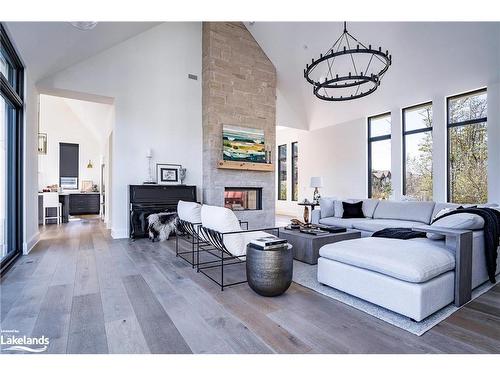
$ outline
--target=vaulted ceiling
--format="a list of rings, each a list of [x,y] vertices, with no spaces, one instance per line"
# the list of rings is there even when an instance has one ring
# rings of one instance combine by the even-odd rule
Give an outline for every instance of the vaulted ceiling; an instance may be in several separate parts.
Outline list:
[[[349,32],[366,45],[381,46],[392,54],[393,63],[376,92],[366,97],[348,102],[327,102],[317,99],[312,93],[312,86],[303,78],[303,70],[307,64],[329,49],[343,30],[342,22],[253,22],[245,24],[278,71],[278,104],[277,123],[282,126],[310,129],[327,126],[430,100],[433,94],[449,95],[483,86],[499,81],[500,69],[500,23],[448,22],[353,22],[347,24]]]
[[[99,22],[93,30],[82,31],[74,27],[68,22],[7,22],[6,26],[25,64],[28,68],[31,79],[35,82],[94,55],[138,34],[158,24],[158,22]]]

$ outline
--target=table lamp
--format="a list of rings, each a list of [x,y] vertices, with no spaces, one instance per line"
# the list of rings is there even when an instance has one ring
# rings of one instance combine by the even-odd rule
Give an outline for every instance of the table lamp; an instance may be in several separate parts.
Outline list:
[[[323,182],[322,177],[311,177],[310,183],[310,187],[315,189],[313,195],[313,202],[319,202],[319,200],[321,197],[319,192],[319,188],[322,187],[323,187]]]

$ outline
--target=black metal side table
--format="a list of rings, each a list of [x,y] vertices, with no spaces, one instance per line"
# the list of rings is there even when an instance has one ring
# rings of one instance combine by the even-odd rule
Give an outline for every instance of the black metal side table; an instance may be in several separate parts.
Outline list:
[[[278,248],[267,250],[261,250],[248,243],[246,257],[246,266],[247,280],[250,287],[257,293],[263,296],[269,297],[281,295],[288,289],[292,282],[293,268],[293,255],[292,246],[288,244]]]

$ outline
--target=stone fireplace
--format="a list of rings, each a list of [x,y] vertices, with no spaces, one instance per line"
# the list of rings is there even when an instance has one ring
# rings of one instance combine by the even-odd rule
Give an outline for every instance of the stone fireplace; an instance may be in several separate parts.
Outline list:
[[[238,218],[249,222],[249,229],[274,226],[275,217],[275,197],[276,191],[274,171],[240,170],[219,168],[218,164],[222,157],[222,129],[224,124],[264,130],[266,149],[275,150],[276,119],[276,72],[273,65],[244,25],[239,22],[204,22],[203,27],[203,113],[203,203],[221,206],[231,206]],[[241,209],[242,202],[228,196],[226,190],[247,192],[247,203],[251,203],[253,198],[260,198],[260,209]],[[249,196],[251,189],[258,192]],[[274,154],[270,156],[274,164]]]
[[[224,194],[224,206],[234,211],[258,210],[262,210],[262,188],[258,187],[251,187],[253,188],[245,187],[225,187]]]

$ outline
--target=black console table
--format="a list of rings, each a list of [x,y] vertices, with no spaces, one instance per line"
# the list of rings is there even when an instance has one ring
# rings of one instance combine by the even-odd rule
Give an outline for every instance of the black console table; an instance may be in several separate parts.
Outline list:
[[[178,201],[180,200],[196,202],[196,186],[186,185],[171,185],[145,184],[143,185],[129,185],[130,226],[130,238],[147,237],[147,217],[151,214],[161,212],[176,212]]]

